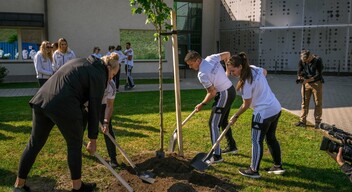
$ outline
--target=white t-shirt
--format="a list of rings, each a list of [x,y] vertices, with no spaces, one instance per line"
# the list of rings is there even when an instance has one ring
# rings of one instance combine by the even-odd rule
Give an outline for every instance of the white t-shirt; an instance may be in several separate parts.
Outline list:
[[[134,53],[132,48],[125,50],[125,52],[124,52],[127,57],[126,60],[126,64],[132,66],[134,65]],[[132,59],[130,60],[128,60],[128,56],[132,56]]]
[[[226,75],[225,71],[223,67],[220,62],[221,58],[220,54],[213,54],[203,59],[199,67],[198,76],[198,78],[200,82],[206,89],[213,85],[217,91],[218,92],[220,92],[229,89],[232,85],[233,87],[232,83]]]
[[[244,99],[248,99],[252,98],[251,107],[254,111],[252,114],[257,115],[259,112],[262,119],[265,119],[274,115],[275,115],[281,111],[281,106],[279,102],[271,90],[269,86],[265,76],[263,73],[263,68],[257,67],[253,65],[251,65],[252,75],[253,79],[252,84],[247,80],[246,80],[244,85],[242,89],[241,89],[239,93],[242,97]]]
[[[109,81],[109,82],[106,89],[105,90],[104,95],[102,100],[102,104],[106,104],[107,103],[107,99],[115,99],[116,93],[116,86],[114,81],[113,80]]]
[[[24,59],[28,59],[28,52],[25,48],[22,52],[22,58]]]

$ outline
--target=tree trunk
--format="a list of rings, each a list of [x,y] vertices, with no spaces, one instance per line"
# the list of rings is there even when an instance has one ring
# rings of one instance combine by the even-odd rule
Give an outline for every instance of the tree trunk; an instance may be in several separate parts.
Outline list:
[[[160,96],[159,105],[160,123],[160,151],[163,152],[164,150],[164,138],[163,119],[163,85],[162,66],[162,42],[161,31],[161,27],[159,24],[158,28],[159,26],[158,33],[159,31],[158,43],[159,61],[159,92]]]

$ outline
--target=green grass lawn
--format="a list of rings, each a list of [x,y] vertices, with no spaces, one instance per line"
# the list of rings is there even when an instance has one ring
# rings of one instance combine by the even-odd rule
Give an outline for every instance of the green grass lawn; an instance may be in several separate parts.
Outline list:
[[[252,179],[241,176],[238,172],[238,168],[249,166],[251,158],[251,138],[250,133],[251,111],[248,111],[231,127],[239,149],[239,155],[224,155],[225,162],[206,169],[206,173],[225,178],[237,186],[239,191],[351,191],[351,183],[340,170],[337,164],[324,152],[319,150],[322,135],[321,131],[310,128],[304,129],[295,127],[293,123],[299,121],[297,117],[283,110],[277,132],[277,136],[281,145],[283,163],[286,173],[280,176],[267,174],[263,169],[272,165],[271,157],[266,146],[262,160],[260,173],[262,177],[258,179]],[[119,93],[116,98],[113,124],[117,138],[121,146],[132,156],[142,152],[154,152],[159,149],[159,92],[129,92],[127,93]],[[31,129],[31,110],[28,104],[30,97],[15,97],[11,98],[0,98],[0,160],[0,191],[10,191],[15,179],[19,158],[28,140]],[[70,182],[66,159],[66,145],[58,129],[54,128],[45,146],[39,155],[29,175],[29,179],[40,184],[52,183],[57,185]],[[195,114],[183,128],[184,153],[186,158],[191,159],[198,152],[208,152],[211,147],[209,132],[207,125],[210,112],[210,105],[208,105],[200,112]],[[165,134],[164,145],[166,150],[169,138],[176,125],[175,114],[174,91],[164,91],[164,120]],[[181,92],[182,102],[182,119],[188,116],[192,111],[197,103],[201,101],[205,94],[205,90],[188,90]],[[90,178],[96,178],[95,182],[100,183],[111,176],[108,171],[103,174],[99,171],[88,172],[84,169],[83,175],[88,174]],[[103,137],[99,134],[98,145],[98,150],[101,155],[108,157]],[[91,158],[84,156],[82,165],[94,169],[96,162]],[[233,115],[242,102],[237,98],[229,115]],[[119,161],[123,161],[119,153]]]

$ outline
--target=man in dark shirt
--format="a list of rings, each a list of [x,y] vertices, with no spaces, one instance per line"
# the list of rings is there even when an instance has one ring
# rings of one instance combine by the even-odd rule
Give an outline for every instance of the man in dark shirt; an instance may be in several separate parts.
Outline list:
[[[298,66],[298,79],[302,84],[301,93],[302,97],[301,114],[299,122],[294,125],[304,127],[306,126],[306,119],[308,115],[309,109],[309,104],[312,94],[314,98],[315,108],[314,112],[315,124],[315,128],[319,128],[319,125],[322,120],[321,118],[322,114],[322,82],[323,84],[322,72],[323,66],[321,58],[317,56],[312,54],[309,50],[302,50],[300,60]]]
[[[82,152],[83,132],[83,117],[82,112],[84,103],[89,101],[88,124],[88,137],[90,140],[87,146],[87,150],[93,155],[96,150],[96,141],[98,134],[98,129],[102,98],[108,81],[115,75],[119,69],[117,53],[104,57],[101,60],[91,57],[87,59],[75,59],[70,61],[58,70],[39,90],[29,102],[33,112],[33,126],[30,139],[21,157],[19,168],[14,191],[30,191],[29,187],[25,185],[25,181],[32,166],[38,154],[44,145],[53,127],[56,124],[63,136],[67,144],[67,159],[71,175],[73,191],[92,191],[96,187],[95,183],[89,184],[84,184],[81,180]]]

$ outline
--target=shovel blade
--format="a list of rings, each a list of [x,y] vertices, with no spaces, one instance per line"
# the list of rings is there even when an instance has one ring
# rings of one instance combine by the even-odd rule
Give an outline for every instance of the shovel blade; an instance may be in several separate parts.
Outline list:
[[[210,164],[209,164],[204,161],[206,161],[205,159],[208,154],[206,153],[198,153],[191,161],[191,166],[200,171],[203,171],[208,168]]]
[[[176,128],[172,135],[169,142],[169,152],[174,152],[177,140],[177,131]]]
[[[139,174],[139,178],[144,182],[146,182],[152,184],[156,181],[155,180],[152,175],[146,174],[145,173],[140,175]]]

